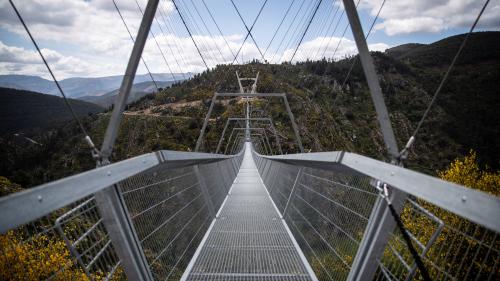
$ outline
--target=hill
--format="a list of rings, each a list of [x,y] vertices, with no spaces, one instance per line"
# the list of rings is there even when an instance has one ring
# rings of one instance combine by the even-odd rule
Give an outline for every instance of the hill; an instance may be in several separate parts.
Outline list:
[[[30,130],[34,128],[40,128],[51,127],[55,125],[66,121],[72,118],[64,103],[63,99],[55,96],[20,90],[5,88],[0,88],[0,135],[16,133],[22,133]],[[102,112],[103,108],[91,103],[70,99],[69,102],[73,107],[77,115],[83,117],[95,113]]]
[[[150,81],[133,84],[128,101],[130,103],[135,101],[143,97],[156,91],[155,85]],[[114,102],[119,90],[117,89],[99,96],[87,96],[79,97],[78,99],[96,104],[102,107],[107,108],[113,105]],[[174,83],[173,82],[157,81],[156,83],[159,88],[162,88],[170,86]]]
[[[214,92],[233,92],[239,90],[234,71],[239,71],[242,77],[251,77],[260,71],[258,92],[286,92],[298,125],[306,151],[322,151],[341,150],[354,152],[380,159],[387,159],[375,112],[360,64],[355,65],[345,90],[338,89],[355,57],[335,62],[326,60],[277,65],[254,62],[246,65],[221,65],[153,95],[148,95],[129,105],[121,127],[112,160],[115,161],[158,149],[192,150]],[[497,54],[500,49],[500,32],[480,32],[471,37],[464,52],[437,100],[421,130],[405,164],[407,167],[431,174],[443,168],[456,158],[467,154],[470,149],[476,150],[483,163],[497,169],[500,165],[500,148],[497,141],[500,137],[500,116],[496,112],[500,103],[497,91],[500,86],[500,60]],[[410,136],[428,104],[446,68],[457,49],[463,34],[430,44],[403,48],[397,56],[378,52],[372,53],[399,146],[402,147]],[[27,187],[94,167],[89,151],[74,126],[66,125],[45,133],[31,136],[43,146],[30,145],[21,148],[9,139],[0,140],[0,157],[10,161],[0,167],[0,174]],[[285,154],[298,152],[285,108],[279,98],[266,99],[255,99],[252,103],[253,117],[272,117],[280,136]],[[216,104],[203,146],[203,151],[214,152],[222,129],[227,117],[243,116],[244,104],[238,99],[226,98]],[[96,144],[101,144],[109,117],[107,113],[91,116],[84,120]],[[440,59],[431,59],[434,52]]]
[[[99,96],[119,88],[123,78],[122,74],[117,76],[99,77],[93,77],[89,78],[83,77],[77,77],[64,79],[59,81],[61,86],[64,90],[68,97],[76,98],[86,96]],[[0,75],[0,87],[12,88],[21,90],[25,90],[54,95],[60,95],[53,81],[44,79],[38,76],[16,75]],[[159,81],[173,83],[174,81],[171,74],[162,73],[152,74],[156,81]],[[135,77],[134,83],[150,82],[151,80],[149,74],[140,74]],[[174,76],[177,81],[181,81],[192,76],[191,73],[181,74],[183,73],[175,73]]]

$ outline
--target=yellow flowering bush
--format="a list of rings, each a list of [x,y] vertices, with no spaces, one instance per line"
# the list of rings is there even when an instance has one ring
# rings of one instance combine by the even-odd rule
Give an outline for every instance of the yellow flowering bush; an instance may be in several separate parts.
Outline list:
[[[43,280],[57,273],[53,280],[73,280],[77,281],[84,280],[89,280],[82,270],[74,266],[69,252],[64,242],[57,239],[52,239],[44,234],[34,236],[28,241],[22,241],[19,234],[14,231],[10,231],[5,234],[0,236],[0,246],[1,250],[0,259],[0,280]]]
[[[422,200],[417,199],[418,204],[443,221],[445,226],[426,256],[433,260],[434,265],[439,265],[440,269],[435,268],[430,263],[426,263],[431,276],[440,275],[439,270],[443,270],[447,272],[454,272],[459,279],[472,278],[476,273],[481,272],[481,276],[487,276],[493,272],[494,259],[485,260],[487,248],[491,247],[497,251],[500,251],[500,241],[494,239],[494,233],[467,220],[457,215]],[[487,168],[481,169],[475,152],[471,150],[468,155],[451,163],[447,169],[438,173],[440,178],[497,196],[500,196],[500,171],[492,171]],[[429,216],[414,211],[414,207],[407,203],[401,214],[402,221],[409,232],[415,235],[417,239],[425,245],[429,240],[438,226]],[[407,262],[412,263],[412,259],[406,245],[402,240],[392,239],[391,244]],[[395,258],[387,247],[383,258],[386,262]],[[415,280],[421,280],[421,276],[417,275]],[[496,269],[498,276],[500,276],[500,269]],[[458,243],[453,244],[453,241],[462,241]],[[484,244],[477,242],[482,239]],[[420,248],[416,247],[420,253]],[[459,272],[455,271],[460,268]]]

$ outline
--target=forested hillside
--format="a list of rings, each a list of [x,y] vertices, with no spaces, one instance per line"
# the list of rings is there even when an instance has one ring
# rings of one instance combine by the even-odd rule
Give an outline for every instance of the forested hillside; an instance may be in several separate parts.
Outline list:
[[[35,128],[42,128],[53,127],[72,118],[70,113],[67,109],[62,98],[56,96],[27,91],[4,88],[0,88],[0,136],[9,133],[22,133],[27,132]],[[71,99],[68,100],[74,109],[77,116],[84,117],[88,115],[103,111],[104,109],[92,103]]]
[[[214,92],[234,92],[238,90],[235,72],[239,71],[241,76],[250,77],[259,72],[258,92],[285,92],[295,115],[306,151],[346,150],[381,159],[387,158],[373,107],[360,63],[356,64],[344,90],[339,89],[355,57],[335,62],[325,60],[319,61],[276,65],[256,63],[232,66],[222,65],[154,95],[149,95],[128,106],[113,157],[114,161],[157,149],[192,150]],[[454,159],[465,154],[471,149],[476,150],[482,163],[498,169],[499,165],[500,148],[497,140],[500,136],[500,119],[496,109],[500,103],[498,91],[500,84],[500,32],[482,32],[473,35],[421,130],[405,164],[409,167],[431,174],[443,168]],[[462,36],[454,36],[429,45],[410,45],[373,55],[400,148],[407,141],[421,117],[461,41]],[[31,136],[43,146],[26,144],[20,145],[10,138],[1,139],[0,153],[3,160],[0,174],[24,186],[34,185],[93,167],[94,163],[87,148],[73,123]],[[283,142],[283,150],[288,153],[298,152],[283,102],[279,98],[257,99],[252,102],[253,117],[272,117]],[[243,116],[243,104],[237,99],[224,99],[217,103],[209,127],[203,150],[213,153],[227,117]],[[90,116],[84,120],[96,143],[100,145],[109,114]]]

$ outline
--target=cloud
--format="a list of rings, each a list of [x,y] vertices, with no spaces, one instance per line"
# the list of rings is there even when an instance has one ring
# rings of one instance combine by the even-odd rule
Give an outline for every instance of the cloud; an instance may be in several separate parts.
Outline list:
[[[23,48],[13,46],[9,46],[0,41],[0,69],[6,73],[11,73],[33,75],[48,77],[49,74],[38,53],[34,50],[27,50]],[[87,73],[92,72],[92,65],[78,58],[71,56],[65,56],[51,49],[41,49],[42,53],[53,71],[55,72],[57,78],[65,78],[77,75],[86,75]]]
[[[485,1],[471,0],[422,0],[418,1],[410,0],[399,0],[397,1],[387,1],[379,17],[379,22],[376,26],[376,30],[382,30],[387,34],[391,36],[401,34],[409,34],[417,32],[426,32],[435,33],[454,28],[469,28],[473,23]],[[494,0],[487,8],[478,24],[478,28],[500,29],[500,3]],[[360,9],[368,9],[373,17],[376,15],[381,4],[382,0],[363,0],[360,5]]]

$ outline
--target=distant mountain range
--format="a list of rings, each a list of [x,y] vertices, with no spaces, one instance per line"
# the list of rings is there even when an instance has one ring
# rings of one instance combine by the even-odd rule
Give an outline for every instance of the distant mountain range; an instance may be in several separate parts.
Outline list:
[[[15,89],[4,88],[0,88],[0,135],[11,133],[22,133],[33,128],[42,128],[56,125],[57,124],[72,119],[72,117],[62,98],[56,96]],[[69,99],[69,102],[72,106],[77,116],[83,117],[93,113],[102,112],[104,109],[92,103],[73,99]]]
[[[77,98],[91,96],[101,96],[106,94],[119,88],[123,78],[122,74],[114,76],[89,78],[79,77],[69,78],[59,81],[61,86],[68,97]],[[20,90],[24,90],[53,95],[60,95],[54,82],[37,76],[19,75],[0,75],[0,87],[11,88]],[[161,73],[153,74],[154,79],[159,83],[166,84],[164,83],[172,84],[174,80],[171,74]],[[149,74],[142,74],[135,77],[134,84],[149,82],[152,84]],[[179,81],[192,77],[192,73],[176,73],[172,75]]]
[[[139,99],[148,94],[150,94],[156,91],[155,85],[150,81],[143,82],[134,84],[131,90],[127,103],[133,102]],[[114,90],[99,96],[86,96],[78,97],[79,100],[90,102],[105,108],[108,108],[114,103],[116,95],[118,94],[118,89]],[[173,81],[156,81],[157,86],[160,88],[164,88],[173,84]]]

